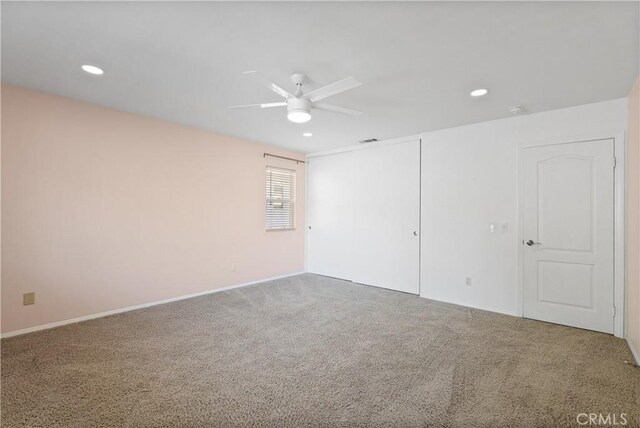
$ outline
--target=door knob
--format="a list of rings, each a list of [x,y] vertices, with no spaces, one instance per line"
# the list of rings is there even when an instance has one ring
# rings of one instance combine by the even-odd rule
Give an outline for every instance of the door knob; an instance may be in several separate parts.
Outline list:
[[[538,242],[534,242],[533,240],[529,240],[525,243],[529,246],[537,245],[541,245],[542,244]]]
[[[413,235],[415,236],[419,236],[418,235],[417,231],[413,231]]]

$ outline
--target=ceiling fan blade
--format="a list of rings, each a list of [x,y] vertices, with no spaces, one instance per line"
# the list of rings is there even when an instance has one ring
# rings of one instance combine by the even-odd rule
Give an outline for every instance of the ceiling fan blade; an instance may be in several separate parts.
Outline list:
[[[323,87],[310,92],[303,96],[311,101],[314,102],[345,91],[360,86],[362,83],[353,77],[348,77],[348,78],[338,81]]]
[[[286,99],[295,96],[290,93],[281,87],[271,81],[263,75],[256,71],[246,71],[242,74],[253,74],[260,78],[267,86],[271,90]]]
[[[354,116],[358,116],[362,115],[362,112],[342,107],[323,103],[314,103],[312,106],[317,109],[335,112],[348,115]]]
[[[232,106],[227,107],[231,109],[236,109],[254,107],[266,108],[275,107],[286,106],[288,102],[283,101],[283,102],[264,103],[258,104],[240,105]]]

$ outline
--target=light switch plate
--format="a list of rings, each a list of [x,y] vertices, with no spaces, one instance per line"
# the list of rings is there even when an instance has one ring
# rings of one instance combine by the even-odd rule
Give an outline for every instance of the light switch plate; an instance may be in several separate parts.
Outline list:
[[[35,292],[30,292],[28,293],[24,293],[23,296],[23,304],[24,306],[29,305],[31,305],[35,304]]]
[[[506,223],[501,223],[500,228],[502,233],[504,233],[508,232],[508,223],[504,222]]]

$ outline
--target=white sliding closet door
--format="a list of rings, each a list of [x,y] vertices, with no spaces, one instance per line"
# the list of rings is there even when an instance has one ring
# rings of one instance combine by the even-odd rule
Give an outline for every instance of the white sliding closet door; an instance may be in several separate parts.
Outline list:
[[[354,192],[353,182],[354,172],[354,156],[353,151],[331,155],[309,158],[307,172],[307,213],[308,218],[307,245],[307,271],[333,277],[351,280],[353,275]]]
[[[307,268],[309,272],[350,280],[361,283],[410,293],[419,294],[420,202],[420,141],[414,141],[392,144],[309,158],[307,195],[308,201]]]
[[[420,202],[420,141],[416,140],[355,151],[355,217],[353,275],[352,279],[356,282],[415,294],[419,294]]]

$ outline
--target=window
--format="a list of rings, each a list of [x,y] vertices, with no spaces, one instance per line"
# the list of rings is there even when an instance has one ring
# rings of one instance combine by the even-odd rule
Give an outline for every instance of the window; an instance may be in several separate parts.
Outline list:
[[[291,170],[267,167],[266,172],[266,230],[287,230],[294,229],[295,197],[295,171]]]

